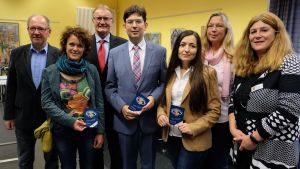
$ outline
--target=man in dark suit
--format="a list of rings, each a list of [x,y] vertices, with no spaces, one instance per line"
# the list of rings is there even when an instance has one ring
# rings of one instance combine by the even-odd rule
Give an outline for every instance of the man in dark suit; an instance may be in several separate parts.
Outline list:
[[[100,76],[102,89],[103,89],[103,94],[107,75],[107,67],[108,55],[109,51],[117,46],[126,42],[127,40],[113,35],[109,32],[113,22],[113,15],[112,10],[108,6],[104,5],[99,5],[94,9],[93,14],[93,22],[95,29],[95,33],[92,37],[91,50],[89,54],[86,59],[97,67]],[[113,109],[109,103],[108,103],[104,94],[104,101],[105,123],[105,127],[106,135],[108,146],[111,162],[110,169],[118,169],[122,168],[121,165],[121,160],[120,151],[117,133],[113,129]],[[103,160],[103,146],[97,153],[95,161],[95,169],[103,169],[104,165]],[[100,57],[101,53],[103,53],[103,58]]]
[[[34,130],[42,124],[46,120],[47,116],[41,107],[41,76],[44,68],[54,63],[59,55],[59,50],[46,42],[51,32],[49,19],[45,16],[39,15],[33,15],[28,18],[27,25],[27,29],[31,40],[31,44],[25,45],[12,50],[10,58],[9,70],[8,72],[6,94],[6,100],[4,108],[4,119],[6,128],[10,130],[15,128],[15,132],[17,140],[17,150],[20,169],[32,169],[33,167],[35,146],[36,140],[34,137]],[[58,169],[58,159],[57,154],[53,152],[44,153],[45,165],[46,169]]]
[[[124,26],[129,38],[128,42],[111,50],[108,65],[109,65],[105,90],[105,93],[108,100],[115,109],[114,120],[114,128],[118,133],[122,157],[123,169],[132,169],[137,167],[136,164],[138,153],[140,154],[141,160],[141,169],[155,169],[155,132],[157,131],[156,116],[156,105],[163,90],[165,84],[166,70],[166,49],[160,46],[144,41],[144,32],[147,26],[146,19],[146,12],[144,8],[136,5],[133,5],[126,9],[123,16]],[[137,94],[141,94],[149,99],[149,102],[138,112],[130,110],[129,107],[130,103],[135,99]]]

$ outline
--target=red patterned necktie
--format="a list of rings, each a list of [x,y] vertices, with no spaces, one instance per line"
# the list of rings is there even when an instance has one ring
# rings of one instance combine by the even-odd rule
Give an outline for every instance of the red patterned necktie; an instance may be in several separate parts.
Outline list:
[[[101,40],[99,41],[100,45],[98,52],[98,60],[100,68],[101,73],[103,72],[105,65],[105,52],[106,54],[104,45],[105,41],[106,40]]]
[[[137,84],[140,81],[141,77],[141,65],[139,51],[139,46],[134,46],[133,48],[134,52],[133,61],[133,71],[135,75],[135,80]]]

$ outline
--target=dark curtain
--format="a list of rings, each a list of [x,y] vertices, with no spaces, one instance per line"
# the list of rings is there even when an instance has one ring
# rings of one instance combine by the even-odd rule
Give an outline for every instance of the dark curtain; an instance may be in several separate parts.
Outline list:
[[[300,53],[300,1],[298,0],[270,0],[270,4],[269,11],[272,12],[281,18],[284,23],[289,34],[291,38],[295,50],[299,55]]]

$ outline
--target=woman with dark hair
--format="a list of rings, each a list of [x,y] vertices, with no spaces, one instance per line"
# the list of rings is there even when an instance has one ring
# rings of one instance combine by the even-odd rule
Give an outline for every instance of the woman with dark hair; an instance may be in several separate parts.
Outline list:
[[[203,64],[203,61],[201,55],[201,43],[199,35],[195,32],[190,30],[186,30],[181,33],[176,40],[173,49],[167,73],[167,82],[158,108],[157,117],[158,124],[163,128],[163,139],[167,144],[167,148],[170,155],[171,161],[175,169],[193,169],[202,167],[209,148],[210,148],[212,143],[211,138],[211,131],[210,129],[214,123],[216,123],[220,115],[220,102],[217,83],[217,78],[215,70]],[[176,124],[171,124],[170,113],[173,113],[174,106],[183,113],[182,121]]]
[[[52,120],[50,128],[53,135],[53,141],[59,155],[62,169],[76,169],[76,155],[78,149],[80,168],[85,169],[93,169],[94,150],[102,147],[104,139],[104,124],[103,103],[100,80],[96,67],[93,65],[88,63],[84,58],[87,54],[90,48],[90,37],[87,31],[79,27],[69,27],[62,33],[62,37],[60,42],[61,46],[61,56],[56,63],[44,70],[42,78],[42,107],[48,114]],[[92,120],[95,123],[90,124]],[[98,118],[92,119],[93,116]]]

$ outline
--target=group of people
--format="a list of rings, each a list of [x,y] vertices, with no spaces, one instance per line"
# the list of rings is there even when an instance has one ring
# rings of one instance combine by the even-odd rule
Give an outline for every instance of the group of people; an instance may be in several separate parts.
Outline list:
[[[233,32],[228,19],[224,13],[214,13],[209,17],[204,35],[201,40],[197,32],[190,30],[185,30],[177,37],[173,47],[168,68],[166,62],[166,49],[144,40],[144,33],[147,28],[147,16],[145,8],[134,4],[124,11],[123,24],[129,41],[109,33],[114,18],[111,9],[103,4],[93,10],[93,21],[96,33],[91,37],[85,29],[78,27],[68,27],[63,31],[60,41],[61,51],[47,43],[51,30],[49,19],[45,16],[35,15],[28,18],[27,29],[32,43],[19,47],[11,52],[7,85],[4,115],[6,129],[15,129],[20,169],[33,169],[35,140],[33,132],[49,116],[52,120],[50,127],[53,135],[53,151],[44,154],[46,169],[58,169],[58,156],[62,169],[76,169],[76,154],[79,153],[79,163],[81,169],[103,169],[103,144],[106,137],[111,161],[110,169],[137,169],[137,158],[140,154],[141,169],[155,169],[155,163],[157,130],[161,127],[163,140],[166,144],[168,155],[174,169],[193,169],[197,168],[214,169],[227,169],[230,156],[236,169],[291,168],[296,169],[299,159],[299,135],[300,89],[297,82],[300,82],[300,61],[294,51],[290,40],[282,21],[275,15],[269,12],[265,12],[252,18],[244,32],[240,41],[234,49],[233,42]],[[84,116],[87,110],[96,112],[98,125],[94,128],[87,126]],[[147,101],[140,111],[135,111],[130,108],[134,99],[142,95]],[[170,123],[170,115],[176,107],[184,115],[179,123]]]

